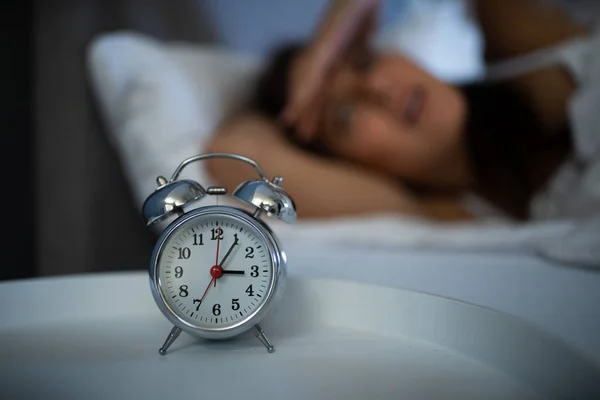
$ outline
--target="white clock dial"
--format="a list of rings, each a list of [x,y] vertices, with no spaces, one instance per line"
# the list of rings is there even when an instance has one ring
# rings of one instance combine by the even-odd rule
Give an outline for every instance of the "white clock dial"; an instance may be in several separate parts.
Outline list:
[[[157,269],[161,294],[168,308],[182,320],[188,324],[201,329],[224,329],[241,324],[258,311],[269,295],[274,277],[274,267],[269,245],[262,234],[254,226],[239,218],[225,214],[212,213],[191,218],[172,232],[165,242],[157,262]]]

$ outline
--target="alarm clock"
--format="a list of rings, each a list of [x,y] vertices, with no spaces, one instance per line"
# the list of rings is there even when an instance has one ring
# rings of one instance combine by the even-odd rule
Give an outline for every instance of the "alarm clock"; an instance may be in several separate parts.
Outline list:
[[[247,157],[228,153],[209,153],[188,158],[178,166],[170,180],[160,175],[157,179],[158,188],[144,201],[142,213],[148,227],[169,219],[173,219],[161,233],[152,253],[149,269],[151,292],[160,311],[174,325],[159,352],[163,356],[183,331],[203,339],[229,339],[253,329],[258,338],[271,354],[275,349],[259,324],[281,295],[285,276],[286,256],[277,238],[265,222],[265,217],[275,217],[292,225],[296,219],[296,209],[292,199],[281,186],[283,179],[278,176],[269,181],[257,162]],[[204,188],[200,183],[190,180],[177,180],[183,169],[191,163],[211,158],[221,158],[244,162],[254,167],[260,179],[242,182],[233,193],[233,197],[250,207],[240,208],[222,205],[197,206],[205,197],[227,195],[227,189],[223,187]]]

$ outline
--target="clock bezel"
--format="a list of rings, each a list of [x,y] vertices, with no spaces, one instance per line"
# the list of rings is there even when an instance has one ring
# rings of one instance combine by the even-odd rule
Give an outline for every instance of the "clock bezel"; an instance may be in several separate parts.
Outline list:
[[[198,208],[182,215],[170,224],[159,237],[152,254],[149,271],[151,291],[157,306],[169,321],[186,332],[195,336],[207,339],[225,339],[240,335],[254,326],[262,320],[279,297],[282,289],[285,272],[286,257],[276,237],[265,223],[254,217],[247,211],[234,207],[213,205]],[[256,309],[243,319],[230,326],[224,327],[207,328],[194,325],[180,316],[176,310],[169,306],[161,289],[162,285],[158,263],[165,244],[169,238],[177,232],[180,227],[195,218],[201,218],[207,216],[233,218],[247,224],[254,229],[256,234],[264,240],[273,266],[272,278],[264,300]]]

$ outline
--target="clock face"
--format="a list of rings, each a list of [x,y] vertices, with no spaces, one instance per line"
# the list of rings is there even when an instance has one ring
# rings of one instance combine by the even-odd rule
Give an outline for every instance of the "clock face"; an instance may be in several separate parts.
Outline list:
[[[262,233],[245,219],[226,213],[211,212],[191,218],[173,230],[164,243],[156,265],[158,284],[162,299],[170,310],[186,323],[200,329],[225,329],[239,325],[253,316],[262,306],[270,295],[275,275],[270,243]]]

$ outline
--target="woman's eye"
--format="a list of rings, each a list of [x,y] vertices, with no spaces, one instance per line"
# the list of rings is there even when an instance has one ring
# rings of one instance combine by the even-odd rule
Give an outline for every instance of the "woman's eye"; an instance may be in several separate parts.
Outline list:
[[[363,73],[369,72],[373,66],[375,62],[375,58],[373,54],[369,52],[365,51],[354,55],[353,56],[351,61],[352,67],[356,72]]]
[[[351,127],[354,114],[352,105],[346,103],[339,106],[335,109],[333,117],[333,126],[336,133],[348,133]]]

